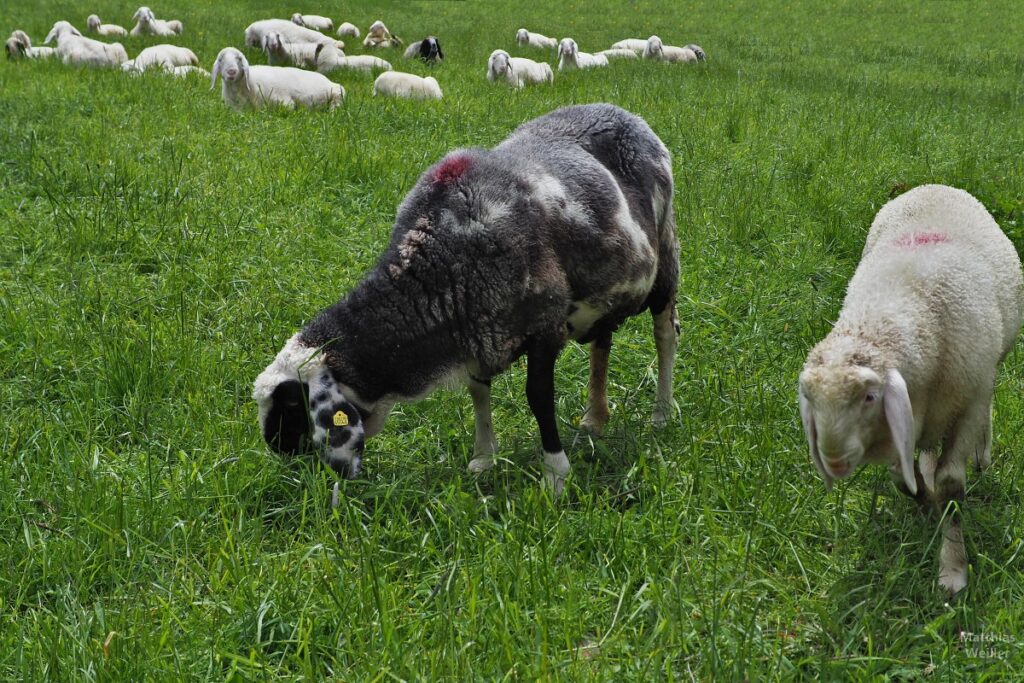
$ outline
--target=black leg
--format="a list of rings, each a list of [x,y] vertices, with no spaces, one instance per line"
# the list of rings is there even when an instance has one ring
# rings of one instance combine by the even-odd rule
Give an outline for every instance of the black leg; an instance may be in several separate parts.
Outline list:
[[[557,427],[555,410],[554,379],[555,362],[561,349],[557,345],[534,341],[527,350],[527,379],[526,390],[528,402],[538,424],[543,447],[546,452],[551,453],[563,451]]]

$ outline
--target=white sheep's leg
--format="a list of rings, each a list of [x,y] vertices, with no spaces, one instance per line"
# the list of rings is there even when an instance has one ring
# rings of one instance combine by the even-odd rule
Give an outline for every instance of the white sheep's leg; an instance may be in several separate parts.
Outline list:
[[[479,474],[493,467],[495,463],[494,456],[498,449],[497,441],[493,429],[490,398],[490,381],[480,381],[471,377],[467,381],[467,386],[473,402],[475,425],[475,434],[474,457],[468,465],[469,472],[473,474]]]
[[[926,504],[934,499],[935,491],[935,472],[937,461],[934,451],[920,451],[915,467],[915,474],[918,490],[917,494],[911,494],[904,480],[901,467],[898,461],[890,462],[888,468],[895,487],[903,494],[914,499],[921,504]]]
[[[658,429],[666,426],[675,408],[673,396],[673,371],[679,332],[679,326],[673,297],[663,311],[652,316],[658,363],[658,374],[655,405],[652,417],[653,426]]]
[[[590,353],[590,369],[588,399],[588,406],[584,415],[580,422],[580,427],[596,436],[601,435],[609,417],[609,411],[607,399],[608,365],[611,342],[611,333],[603,333],[591,342]]]

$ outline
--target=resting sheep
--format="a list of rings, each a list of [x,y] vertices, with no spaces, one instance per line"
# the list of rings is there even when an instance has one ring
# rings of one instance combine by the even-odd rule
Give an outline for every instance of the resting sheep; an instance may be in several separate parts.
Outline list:
[[[343,22],[339,27],[335,35],[357,38],[359,38],[361,34],[358,28],[353,24],[349,22]]]
[[[612,44],[611,49],[625,49],[630,50],[639,54],[644,52],[647,46],[648,41],[641,39],[624,39]]]
[[[268,19],[254,22],[245,29],[245,42],[246,46],[262,50],[263,38],[270,33],[278,33],[286,43],[311,43],[336,45],[340,49],[344,49],[344,42],[336,41],[331,37],[314,30],[299,26],[290,21],[279,19]]]
[[[123,37],[128,35],[128,31],[124,27],[113,24],[102,24],[100,18],[94,14],[87,17],[87,25],[90,31],[104,37],[114,36]]]
[[[648,40],[643,53],[643,58],[658,61],[673,63],[693,63],[697,62],[697,56],[694,51],[688,48],[683,48],[672,46],[665,46],[660,38],[653,34]]]
[[[427,63],[439,63],[443,61],[444,56],[439,42],[435,36],[429,36],[421,40],[414,42],[408,46],[404,53],[404,57],[408,59],[418,58]]]
[[[639,55],[633,50],[622,48],[613,48],[597,52],[596,55],[602,55],[608,59],[628,59],[632,60],[639,59]]]
[[[442,99],[443,93],[436,79],[432,77],[425,78],[412,74],[402,72],[389,71],[379,74],[374,83],[373,95],[379,95],[413,99]]]
[[[325,43],[286,43],[280,33],[271,32],[263,35],[261,48],[265,54],[270,65],[292,65],[302,68],[315,69],[317,65],[317,53],[319,48],[323,47]],[[337,50],[332,44],[332,49]]]
[[[213,66],[211,78],[211,90],[215,86],[218,75],[222,77],[222,97],[225,103],[236,109],[246,106],[261,107],[269,105],[280,105],[286,107],[327,105],[331,110],[340,103],[344,96],[344,89],[321,74],[290,67],[280,67],[256,65],[251,67],[246,58],[239,50],[229,47],[220,51]]]
[[[361,55],[347,56],[341,51],[330,45],[320,45],[315,54],[315,69],[321,73],[329,73],[338,69],[347,69],[361,71],[368,73],[375,71],[392,71],[392,65],[384,60],[371,55]]]
[[[170,71],[179,66],[197,66],[199,62],[198,58],[190,49],[168,44],[161,44],[143,49],[135,58],[121,65],[124,71],[135,71],[141,73],[155,67],[166,71]]]
[[[967,562],[958,509],[948,509],[950,501],[963,505],[966,467],[969,460],[982,469],[990,464],[992,440],[992,400],[998,364],[1012,349],[1024,315],[1024,281],[1015,247],[980,203],[965,191],[939,185],[925,185],[910,191],[883,206],[872,223],[860,263],[849,284],[843,307],[832,331],[809,354],[799,380],[799,408],[814,465],[830,489],[833,479],[849,477],[862,462],[887,463],[899,490],[947,515],[940,554],[939,584],[952,594],[967,584]],[[922,450],[915,465],[914,448]]]
[[[56,53],[66,65],[80,65],[99,68],[108,67],[115,67],[129,60],[124,47],[119,43],[110,44],[83,37],[78,30],[66,21],[58,21],[53,26],[43,43],[49,43],[53,38],[57,40]]]
[[[609,64],[607,57],[603,55],[596,55],[579,51],[577,44],[572,38],[564,38],[560,43],[558,47],[558,53],[559,63],[558,68],[560,71],[567,70],[582,69],[605,66]]]
[[[376,48],[388,48],[401,46],[404,43],[397,37],[392,35],[382,21],[378,20],[371,25],[363,42],[363,47]]]
[[[538,33],[531,32],[524,28],[519,28],[516,34],[516,40],[519,47],[530,47],[546,49],[555,49],[558,44],[557,40]]]
[[[300,13],[294,13],[290,20],[295,24],[306,28],[323,32],[333,30],[334,26],[333,22],[330,18],[318,15],[304,15]]]
[[[492,82],[505,82],[515,88],[522,88],[529,83],[553,83],[553,72],[549,64],[523,58],[511,58],[508,52],[499,49],[492,52],[488,60],[487,79]]]
[[[160,20],[156,18],[152,10],[145,6],[141,6],[131,18],[137,22],[130,32],[131,36],[151,35],[164,37],[181,34],[183,30],[183,26],[181,22],[177,20]]]
[[[56,55],[56,49],[48,47],[32,47],[29,36],[23,31],[19,30],[14,30],[5,44],[5,49],[8,59],[49,59]]]
[[[693,44],[688,44],[683,48],[693,51],[699,61],[706,61],[707,57],[705,52],[699,45]]]
[[[399,207],[390,243],[374,269],[341,301],[326,309],[290,339],[253,385],[265,442],[284,454],[317,447],[324,462],[344,477],[358,476],[366,439],[378,433],[395,403],[418,400],[444,382],[464,382],[472,398],[475,418],[475,455],[469,470],[476,473],[493,466],[497,445],[491,419],[490,382],[520,356],[527,357],[526,396],[540,430],[545,483],[559,494],[571,467],[561,444],[555,411],[554,370],[559,352],[570,339],[591,344],[590,394],[583,428],[599,434],[608,420],[607,373],[612,334],[628,317],[651,311],[659,366],[653,423],[663,426],[672,408],[672,375],[678,331],[675,302],[679,270],[670,155],[645,121],[611,104],[566,107],[523,124],[496,148],[455,150],[425,172]]]
[[[211,73],[197,66],[185,65],[187,66],[174,66],[166,72],[177,78],[184,78],[194,74],[207,78],[211,77]]]

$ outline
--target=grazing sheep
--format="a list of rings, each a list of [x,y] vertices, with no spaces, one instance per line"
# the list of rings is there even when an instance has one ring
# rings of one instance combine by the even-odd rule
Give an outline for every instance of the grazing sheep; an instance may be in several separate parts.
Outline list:
[[[596,55],[579,51],[577,44],[572,38],[563,38],[558,47],[559,71],[567,70],[591,68],[604,66],[608,66],[609,62],[607,57],[603,55]]]
[[[331,110],[340,103],[344,96],[344,89],[321,74],[290,67],[264,66],[260,65],[250,66],[246,58],[239,50],[229,47],[220,51],[213,66],[211,78],[211,90],[215,86],[218,75],[222,77],[222,96],[225,103],[236,109],[246,106],[261,107],[274,104],[287,107],[327,105]]]
[[[135,58],[121,65],[124,71],[135,71],[141,73],[153,68],[158,68],[165,71],[169,71],[179,66],[197,66],[199,62],[198,58],[190,49],[168,44],[162,44],[145,48]]]
[[[596,55],[602,55],[608,59],[630,59],[634,60],[640,58],[638,54],[633,50],[621,48],[613,48],[597,52]]]
[[[443,61],[444,56],[439,42],[435,36],[429,36],[421,40],[414,42],[408,46],[404,53],[404,58],[419,58],[426,63],[439,63]]]
[[[317,50],[315,56],[316,61],[315,68],[321,73],[329,73],[338,69],[346,69],[362,71],[368,73],[375,71],[392,71],[392,65],[384,60],[371,55],[365,55],[345,56],[343,52],[330,45],[320,45]]]
[[[673,63],[693,63],[697,62],[697,55],[692,49],[669,46],[665,46],[660,38],[653,34],[648,40],[642,58],[658,61]]]
[[[516,40],[519,47],[531,47],[547,49],[555,49],[558,44],[557,40],[538,33],[531,32],[524,28],[519,28],[516,34]]]
[[[499,49],[492,52],[488,60],[487,79],[492,82],[505,82],[515,88],[522,88],[529,83],[553,83],[553,72],[549,64],[523,58],[511,58],[508,52]]]
[[[425,78],[412,74],[402,72],[388,71],[379,75],[374,82],[373,95],[379,95],[413,99],[442,99],[443,93],[436,79],[432,77]]]
[[[89,30],[101,36],[107,37],[114,36],[123,37],[128,35],[128,31],[123,26],[112,24],[102,24],[100,19],[97,15],[93,14],[87,18],[87,25]]]
[[[280,33],[270,32],[263,36],[261,48],[267,57],[269,65],[292,65],[302,68],[315,69],[317,65],[317,50],[325,45],[324,43],[286,43]],[[338,50],[332,45],[332,49]]]
[[[299,26],[290,21],[281,19],[268,19],[254,22],[245,29],[245,42],[246,46],[258,49],[262,49],[263,40],[264,36],[270,33],[279,33],[284,42],[291,43],[302,43],[335,44],[340,50],[345,47],[343,42],[335,40],[331,37],[314,30]]]
[[[49,43],[52,39],[57,39],[56,53],[65,65],[80,65],[101,68],[118,66],[128,60],[128,55],[124,47],[119,43],[106,43],[83,37],[79,31],[67,21],[58,21],[52,27],[44,42]]]
[[[946,508],[951,501],[963,505],[966,463],[987,467],[991,457],[992,400],[998,365],[1013,347],[1024,316],[1024,284],[1020,260],[1012,244],[982,205],[967,192],[942,185],[925,185],[910,191],[884,205],[872,223],[860,263],[852,279],[838,320],[829,335],[810,352],[798,383],[800,411],[813,463],[830,489],[833,479],[847,477],[863,462],[887,463],[899,490],[948,514],[940,554],[939,584],[954,594],[967,584],[967,562],[958,509]],[[915,465],[914,448],[922,450]]]
[[[705,52],[699,45],[693,44],[688,44],[683,48],[693,51],[699,61],[706,61],[707,57]]]
[[[678,331],[675,302],[679,268],[670,155],[645,121],[611,104],[566,107],[523,124],[495,149],[457,149],[426,171],[399,207],[391,242],[373,270],[341,301],[320,313],[288,342],[253,384],[262,433],[269,446],[283,453],[301,452],[312,443],[332,469],[350,479],[358,474],[366,439],[378,433],[395,402],[419,400],[443,382],[465,382],[473,401],[476,431],[472,473],[492,467],[497,446],[491,420],[490,381],[521,355],[527,356],[526,396],[542,435],[544,482],[558,494],[571,468],[560,441],[555,411],[554,368],[561,349],[570,339],[591,344],[590,396],[583,427],[599,434],[608,420],[607,373],[612,334],[627,318],[651,310],[658,361],[657,399],[652,420],[662,427],[672,406],[672,375]]]
[[[357,38],[358,39],[361,34],[358,28],[353,24],[349,22],[343,22],[339,27],[335,35]]]
[[[371,25],[363,42],[364,47],[375,48],[385,48],[398,47],[402,45],[403,41],[397,37],[392,35],[382,21],[378,20]]]
[[[19,30],[14,30],[5,44],[5,49],[8,59],[48,59],[54,57],[57,52],[55,48],[45,47],[32,47],[29,36],[23,31]]]
[[[160,20],[156,18],[152,10],[145,6],[138,8],[132,19],[137,22],[130,32],[131,36],[151,35],[164,37],[181,34],[183,30],[182,22],[175,20]]]
[[[630,50],[638,54],[643,53],[647,46],[648,41],[641,39],[626,39],[615,42],[611,47],[611,49],[623,49]]]
[[[333,22],[330,18],[318,15],[304,15],[300,13],[294,13],[290,20],[295,24],[306,28],[323,32],[326,31],[331,31],[335,28]]]

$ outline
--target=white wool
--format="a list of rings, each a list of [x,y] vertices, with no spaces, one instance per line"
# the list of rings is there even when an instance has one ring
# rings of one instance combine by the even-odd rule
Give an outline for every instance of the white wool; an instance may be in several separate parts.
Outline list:
[[[634,50],[623,48],[613,48],[597,52],[596,55],[602,55],[608,59],[639,59],[639,55]]]
[[[245,44],[251,48],[261,49],[264,36],[272,32],[280,34],[284,41],[288,43],[305,43],[334,44],[343,50],[345,44],[317,31],[297,25],[291,21],[282,19],[267,19],[254,22],[245,29]]]
[[[90,31],[105,37],[114,36],[123,37],[128,35],[128,31],[124,27],[114,24],[102,24],[100,18],[94,14],[87,17],[87,25]]]
[[[396,47],[401,45],[403,41],[392,35],[384,23],[380,20],[376,20],[369,28],[363,42],[364,47],[377,48],[383,48]]]
[[[359,38],[361,34],[358,28],[353,24],[349,22],[343,22],[339,27],[335,35],[348,37]]]
[[[292,14],[291,21],[295,24],[310,29],[318,31],[332,31],[334,27],[333,21],[330,18],[318,15],[305,15],[298,13]]]
[[[80,32],[67,21],[60,21],[55,23],[44,42],[48,43],[55,38],[58,44],[56,53],[66,65],[80,65],[100,68],[118,66],[128,60],[127,52],[120,43],[106,43],[83,37]]]
[[[691,49],[671,46],[665,46],[660,38],[653,34],[648,40],[643,53],[645,59],[675,63],[696,63],[698,60],[696,53]]]
[[[535,83],[553,83],[553,72],[549,64],[523,58],[512,58],[508,52],[499,49],[492,52],[488,60],[487,79],[492,82],[505,82],[515,88],[523,88],[526,84]]]
[[[343,52],[330,46],[324,46],[316,55],[316,63],[315,68],[321,73],[327,73],[339,69],[346,69],[362,71],[368,73],[375,71],[392,71],[392,65],[384,60],[371,55],[363,55],[345,56]]]
[[[269,65],[282,66],[291,65],[302,68],[312,69],[316,68],[318,48],[328,44],[321,44],[309,42],[286,42],[279,32],[269,32],[263,36],[261,48],[267,57]],[[330,44],[332,49],[338,49]]]
[[[639,39],[624,39],[612,44],[611,49],[623,49],[630,50],[637,53],[643,53],[647,46],[647,40]]]
[[[154,13],[149,7],[140,6],[131,19],[137,22],[130,32],[131,36],[151,35],[165,37],[181,34],[183,30],[182,22],[175,20],[161,20],[156,18]]]
[[[519,28],[516,34],[516,38],[517,44],[521,47],[531,47],[545,49],[554,49],[559,45],[556,39],[548,37],[538,33],[531,32],[524,28]]]
[[[344,89],[321,74],[290,67],[250,66],[244,55],[235,48],[224,48],[218,55],[212,70],[211,89],[215,86],[218,75],[222,80],[222,97],[226,104],[235,108],[250,106],[259,108],[274,104],[287,107],[327,105],[330,109],[340,104],[344,96]]]
[[[169,71],[178,66],[197,66],[199,61],[196,55],[188,48],[167,44],[160,44],[143,49],[133,60],[122,65],[122,69],[143,72],[149,69],[156,68]]]
[[[558,47],[558,52],[559,62],[558,69],[561,71],[565,70],[582,69],[606,66],[609,64],[607,57],[603,55],[596,55],[579,51],[576,41],[571,38],[563,38]]]
[[[425,78],[412,74],[402,72],[388,71],[379,75],[374,83],[373,94],[378,95],[415,99],[442,99],[443,94],[437,81],[432,77]]]

